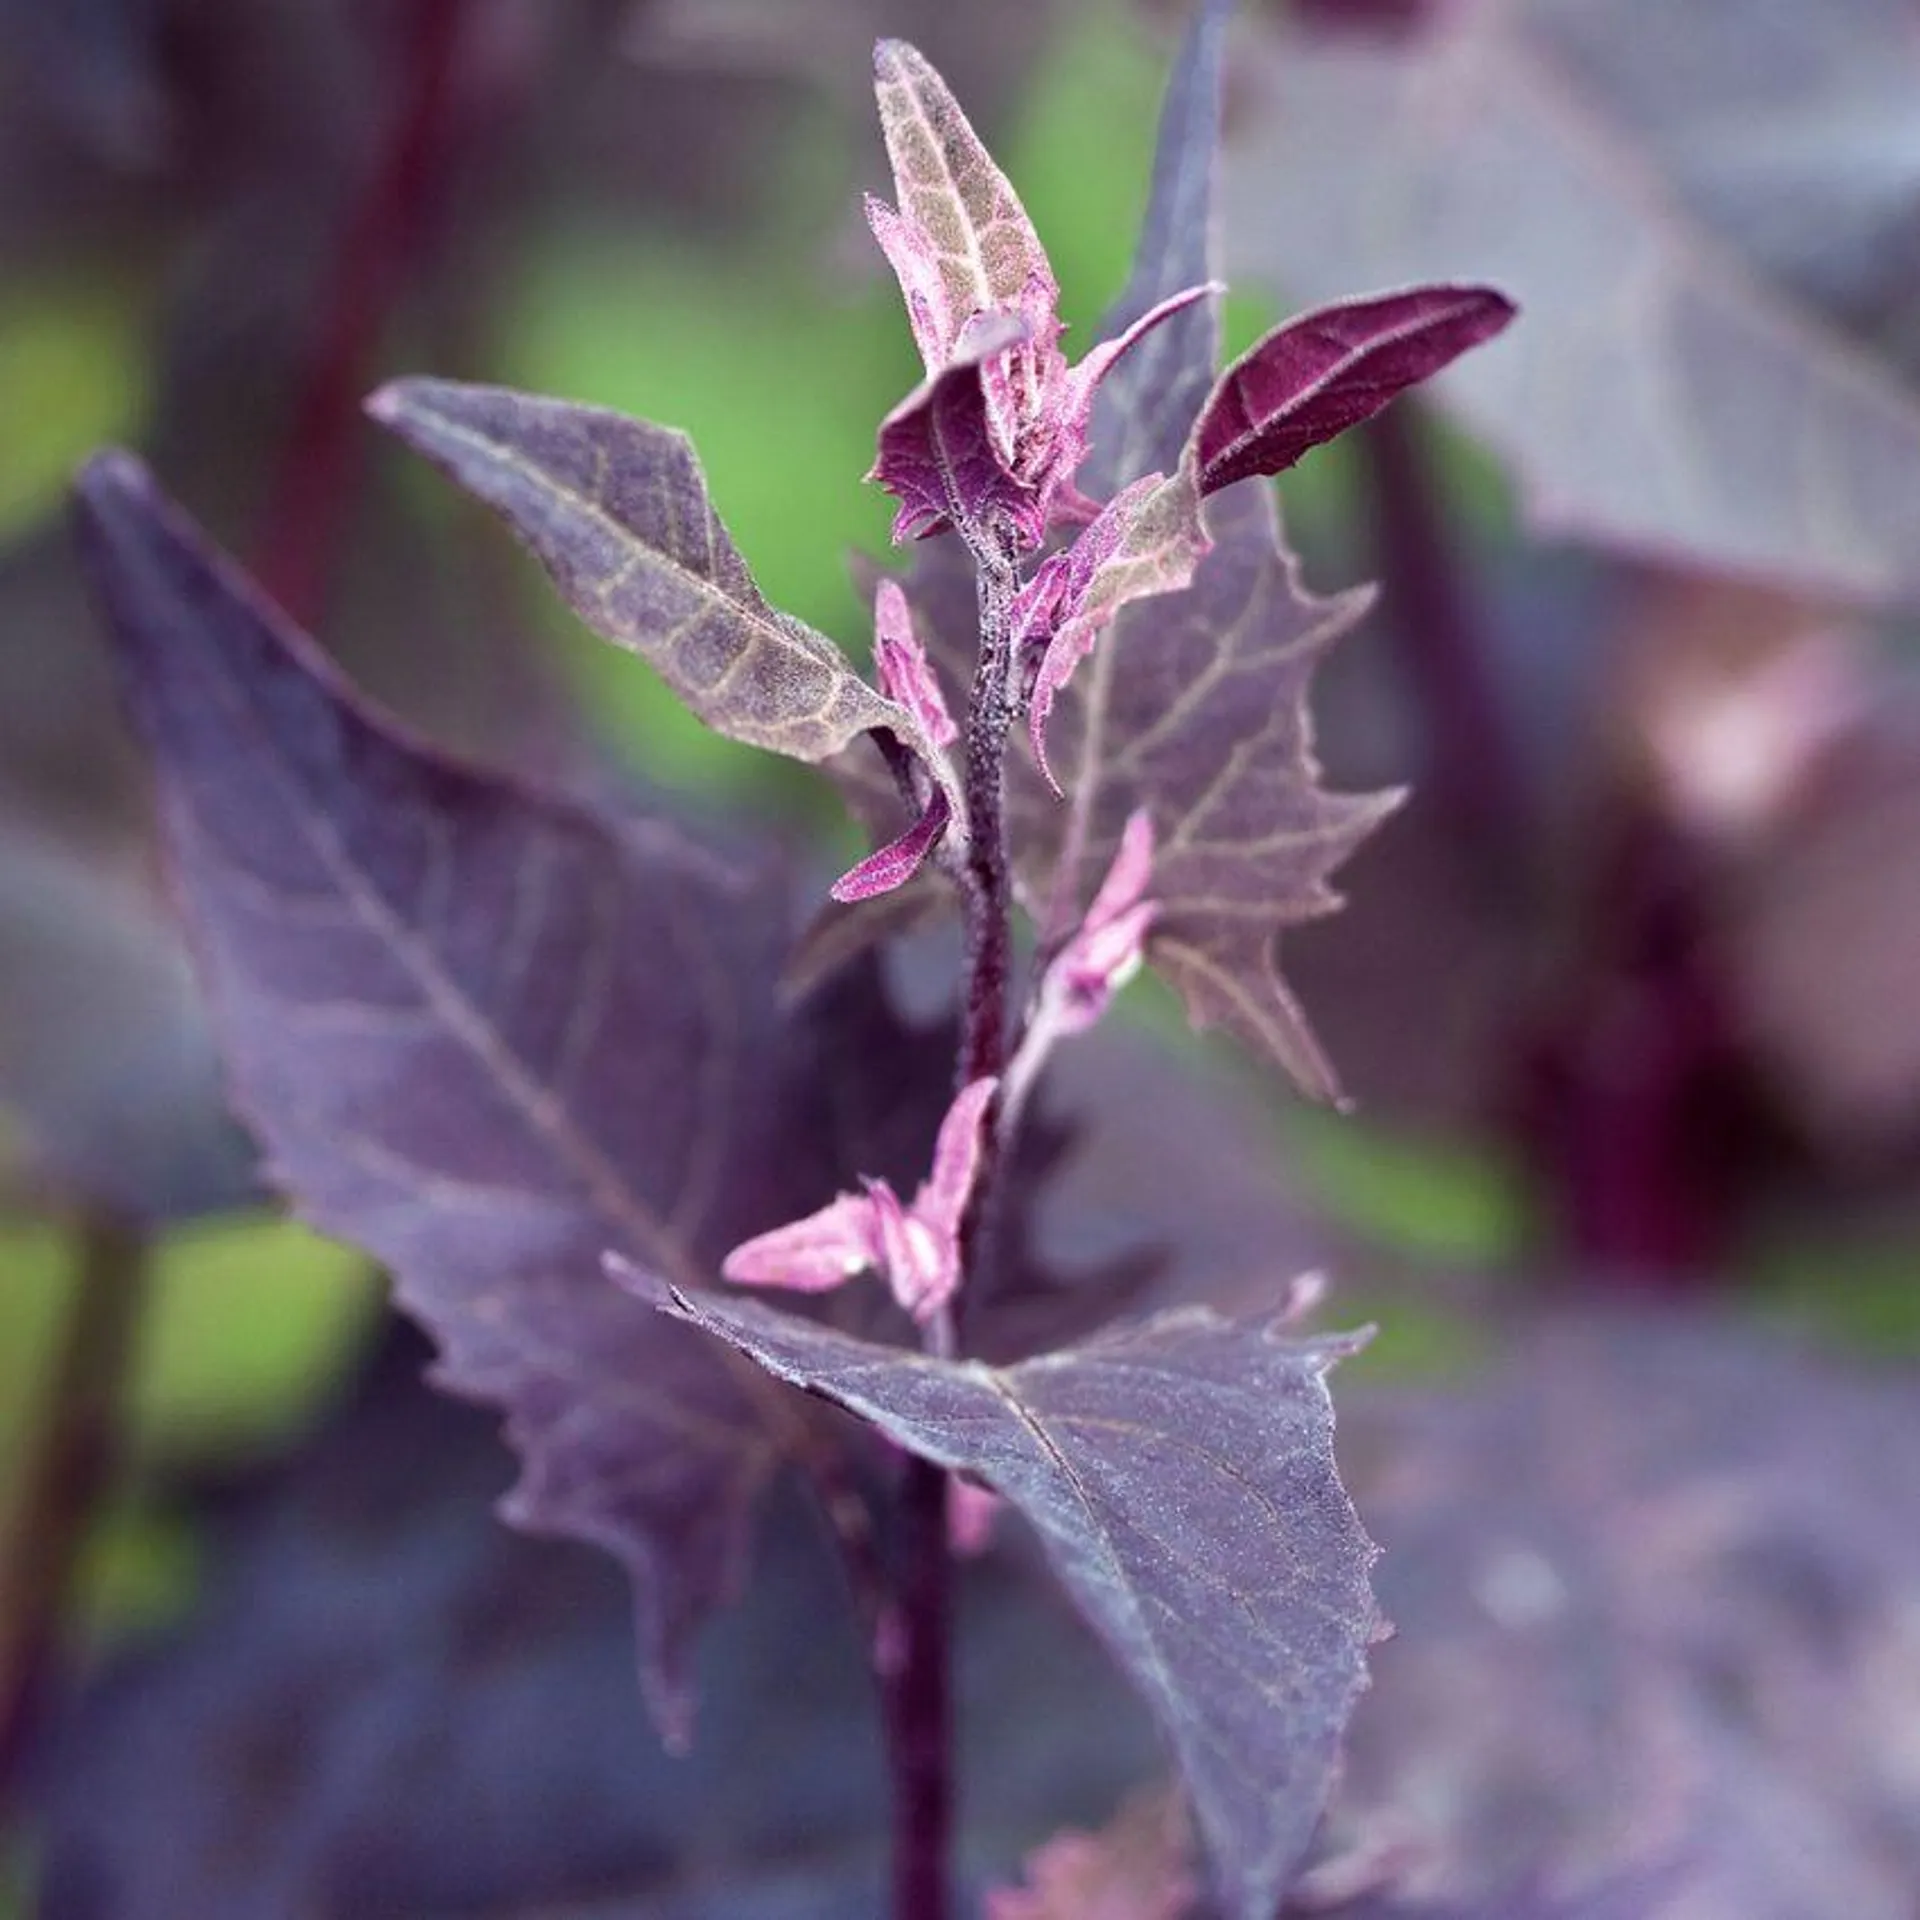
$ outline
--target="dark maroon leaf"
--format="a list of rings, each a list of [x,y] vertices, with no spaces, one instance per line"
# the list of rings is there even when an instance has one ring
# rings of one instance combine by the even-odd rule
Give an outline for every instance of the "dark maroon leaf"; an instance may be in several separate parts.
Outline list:
[[[484,386],[410,378],[390,384],[369,402],[370,412],[504,517],[545,566],[571,607],[603,636],[642,655],[701,720],[726,736],[805,761],[817,761],[879,727],[918,747],[921,735],[912,718],[865,683],[830,640],[765,602],[709,500],[692,444],[676,431],[601,410]]]
[[[506,1510],[518,1524],[596,1541],[625,1561],[638,1587],[641,1636],[655,1707],[670,1733],[686,1729],[685,1657],[692,1628],[737,1577],[744,1512],[776,1453],[748,1385],[705,1344],[665,1325],[604,1283],[598,1261],[609,1244],[662,1273],[694,1279],[747,1227],[782,1217],[791,1195],[756,1193],[775,1117],[771,990],[780,929],[759,881],[653,825],[616,831],[571,806],[442,758],[361,707],[325,661],[159,497],[136,462],[105,455],[83,476],[84,533],[110,613],[134,720],[156,759],[167,853],[194,935],[240,1107],[268,1151],[271,1174],[318,1227],[361,1243],[395,1273],[402,1303],[434,1333],[449,1386],[502,1408],[526,1471]]]
[[[1100,340],[1117,339],[1162,301],[1213,278],[1215,270],[1214,197],[1220,127],[1221,77],[1231,0],[1203,0],[1193,15],[1167,86],[1162,108],[1149,199],[1128,283],[1098,327]],[[1220,351],[1217,301],[1198,301],[1160,324],[1115,365],[1097,391],[1091,436],[1092,450],[1081,481],[1095,496],[1107,496],[1146,472],[1173,473],[1201,404],[1212,385]]]
[[[1228,1912],[1238,1920],[1269,1920],[1314,1830],[1378,1623],[1366,1576],[1374,1554],[1334,1471],[1326,1372],[1356,1345],[1352,1339],[1290,1340],[1271,1322],[1230,1320],[1203,1308],[1174,1311],[1005,1369],[866,1343],[734,1297],[686,1295],[631,1276],[639,1291],[754,1358],[776,1376],[846,1406],[903,1448],[988,1484],[1034,1525],[1056,1572],[1157,1717],[1177,1756]]]
[[[1196,420],[1191,448],[1203,496],[1247,477],[1282,473],[1309,451],[1371,417],[1407,389],[1427,380],[1463,353],[1501,332],[1516,312],[1505,296],[1485,287],[1429,286],[1330,305],[1299,316],[1269,333],[1222,374]]]
[[[891,533],[899,544],[944,531],[956,521],[981,526],[993,515],[1011,515],[1031,523],[1030,494],[1005,471],[990,438],[981,364],[1029,338],[1023,321],[1000,315],[973,327],[952,358],[900,402],[880,424],[876,461],[870,477],[900,501]]]
[[[1762,10],[1729,0],[1676,8],[1642,0],[1500,0],[1432,10],[1423,29],[1386,43],[1295,34],[1245,71],[1258,97],[1229,185],[1228,228],[1234,269],[1298,300],[1336,299],[1358,284],[1416,277],[1486,279],[1517,299],[1529,321],[1499,353],[1473,357],[1449,378],[1444,395],[1521,473],[1543,524],[1647,551],[1883,599],[1920,597],[1920,396],[1910,332],[1903,352],[1860,347],[1856,286],[1886,310],[1891,225],[1911,200],[1907,110],[1917,77],[1910,10],[1895,0]],[[1810,272],[1808,261],[1866,260],[1868,274]]]

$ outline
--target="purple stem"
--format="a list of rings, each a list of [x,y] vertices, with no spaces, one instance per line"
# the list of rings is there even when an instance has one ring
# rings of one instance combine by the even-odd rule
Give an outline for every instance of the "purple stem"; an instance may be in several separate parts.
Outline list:
[[[889,1693],[889,1722],[895,1810],[893,1870],[894,1920],[944,1920],[949,1910],[948,1870],[954,1815],[951,1679],[952,1569],[947,1527],[947,1474],[933,1463],[909,1457],[900,1491],[901,1660]],[[1012,543],[990,529],[965,528],[977,575],[980,642],[966,725],[964,785],[969,841],[961,880],[967,917],[957,1086],[1004,1072],[1007,1053],[1011,883],[1004,806],[1004,757],[1012,713],[1012,608],[1019,581]],[[959,1298],[975,1287],[989,1250],[998,1129],[989,1127],[962,1243],[966,1278]],[[926,1332],[928,1351],[951,1356],[960,1350],[958,1315],[944,1312]]]
[[[326,316],[300,386],[287,446],[258,547],[256,571],[267,590],[301,625],[314,626],[354,485],[362,428],[360,401],[385,322],[403,287],[441,180],[454,102],[453,80],[468,0],[414,0],[405,82],[387,145],[348,217],[329,291]]]
[[[893,1920],[946,1920],[949,1911],[948,1862],[953,1830],[951,1661],[952,1573],[947,1528],[947,1474],[940,1466],[909,1455],[899,1492],[902,1653],[890,1695],[890,1755],[895,1777],[895,1842],[893,1860]]]
[[[1525,823],[1529,817],[1523,783],[1488,675],[1488,654],[1478,610],[1459,566],[1454,535],[1434,481],[1431,449],[1423,443],[1419,413],[1403,401],[1368,424],[1361,434],[1375,526],[1376,557],[1387,613],[1425,725],[1431,802],[1446,813],[1460,843],[1483,854],[1492,880],[1510,885],[1521,873],[1527,854]]]

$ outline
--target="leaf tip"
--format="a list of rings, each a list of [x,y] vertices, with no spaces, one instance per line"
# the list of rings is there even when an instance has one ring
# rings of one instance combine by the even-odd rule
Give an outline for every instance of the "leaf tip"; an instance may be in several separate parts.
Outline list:
[[[91,454],[76,470],[72,484],[75,493],[84,506],[96,510],[110,502],[151,497],[156,488],[150,469],[138,456],[122,448],[108,447]]]

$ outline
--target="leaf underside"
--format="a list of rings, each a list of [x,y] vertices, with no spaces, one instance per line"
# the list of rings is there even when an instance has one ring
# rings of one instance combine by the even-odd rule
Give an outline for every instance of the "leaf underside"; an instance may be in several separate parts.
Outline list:
[[[1035,1527],[1056,1573],[1153,1711],[1176,1753],[1228,1912],[1239,1920],[1269,1920],[1311,1837],[1334,1772],[1342,1730],[1365,1679],[1365,1650],[1381,1631],[1367,1578],[1373,1552],[1334,1471],[1326,1372],[1354,1343],[1287,1339],[1268,1323],[1232,1320],[1205,1309],[1176,1310],[1004,1369],[873,1345],[747,1301],[647,1287],[664,1311],[693,1321],[785,1380],[841,1404],[905,1449],[989,1484]]]
[[[876,727],[917,745],[919,735],[909,716],[866,684],[830,640],[767,603],[709,501],[704,477],[689,439],[679,432],[611,412],[489,387],[416,377],[391,383],[369,401],[370,412],[503,518],[544,565],[569,606],[602,636],[643,656],[698,718],[728,738],[809,762],[826,758]]]

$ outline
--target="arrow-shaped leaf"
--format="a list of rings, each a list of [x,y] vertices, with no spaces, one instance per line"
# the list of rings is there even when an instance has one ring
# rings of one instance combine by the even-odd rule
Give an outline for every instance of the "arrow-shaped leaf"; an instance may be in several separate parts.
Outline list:
[[[748,1354],[777,1377],[838,1402],[909,1451],[987,1483],[1033,1524],[1059,1577],[1154,1712],[1175,1749],[1228,1911],[1237,1920],[1269,1920],[1313,1833],[1378,1622],[1367,1575],[1374,1554],[1335,1472],[1327,1370],[1354,1347],[1350,1339],[1292,1340],[1273,1325],[1230,1320],[1203,1308],[1169,1312],[1078,1346],[1003,1368],[874,1345],[744,1300],[674,1292],[629,1275],[636,1290]]]
[[[371,399],[368,410],[470,492],[497,510],[545,566],[568,605],[602,636],[645,657],[698,719],[729,738],[812,763],[833,754],[870,729],[886,729],[920,752],[927,749],[911,716],[863,682],[832,641],[766,602],[711,503],[691,441],[676,431],[607,411],[485,386],[419,378],[392,382]]]
[[[1196,420],[1189,451],[1204,496],[1247,477],[1282,473],[1309,451],[1378,413],[1399,394],[1431,377],[1469,349],[1497,335],[1515,315],[1513,303],[1489,287],[1439,285],[1342,302],[1300,315],[1269,333],[1222,374]]]
[[[783,1193],[767,1188],[795,1158],[767,1134],[783,1125],[771,989],[782,927],[758,883],[660,827],[611,827],[570,805],[445,759],[367,710],[314,648],[157,493],[137,462],[105,455],[82,476],[83,533],[108,610],[131,714],[156,763],[165,848],[205,977],[237,1104],[267,1150],[271,1174],[317,1227],[362,1245],[394,1273],[402,1304],[434,1334],[447,1386],[501,1408],[525,1471],[506,1508],[517,1524],[599,1543],[632,1572],[654,1705],[670,1735],[686,1730],[685,1653],[698,1620],[736,1581],[750,1497],[775,1463],[755,1377],[607,1285],[599,1261],[610,1244],[663,1273],[697,1279],[732,1242],[810,1201],[817,1170]]]

